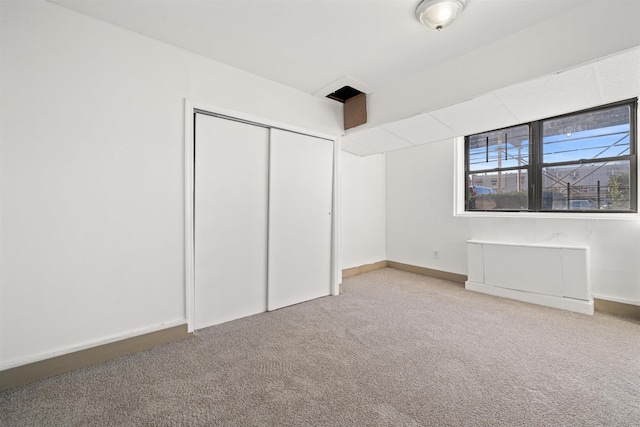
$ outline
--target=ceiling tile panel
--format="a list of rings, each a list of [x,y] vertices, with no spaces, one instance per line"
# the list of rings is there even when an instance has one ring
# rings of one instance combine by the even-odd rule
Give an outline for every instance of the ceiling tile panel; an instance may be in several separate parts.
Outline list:
[[[517,118],[517,123],[546,118],[583,109],[601,104],[601,100],[593,67],[587,65],[563,72],[546,76],[533,80],[501,89],[494,92],[513,113]]]
[[[413,117],[382,126],[387,131],[409,142],[414,145],[419,145],[439,141],[446,139],[455,137],[456,133],[428,113],[424,113]]]
[[[356,142],[343,138],[342,143],[342,150],[359,156],[363,157],[380,153],[362,146]]]
[[[517,119],[494,94],[488,94],[480,97],[431,112],[432,115],[447,126],[454,130],[458,136],[466,135],[503,127],[509,126],[517,123]]]
[[[640,47],[619,55],[605,59],[594,64],[594,68],[600,85],[602,98],[603,103],[607,103],[630,98],[640,95]]]
[[[373,128],[350,134],[347,135],[343,140],[354,142],[375,152],[383,152],[396,150],[413,146],[412,144],[397,136],[388,132],[381,128]]]

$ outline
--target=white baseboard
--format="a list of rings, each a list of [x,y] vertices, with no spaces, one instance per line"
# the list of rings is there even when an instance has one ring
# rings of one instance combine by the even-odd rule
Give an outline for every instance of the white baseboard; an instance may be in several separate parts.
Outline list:
[[[535,304],[589,315],[593,315],[594,311],[594,304],[593,300],[583,300],[532,293],[492,286],[470,281],[465,281],[465,289],[477,292],[491,295]]]

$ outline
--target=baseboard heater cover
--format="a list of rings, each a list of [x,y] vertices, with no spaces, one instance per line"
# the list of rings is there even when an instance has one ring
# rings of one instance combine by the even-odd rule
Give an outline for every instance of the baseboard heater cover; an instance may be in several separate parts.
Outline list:
[[[468,279],[465,283],[465,289],[505,298],[591,315],[594,311],[594,304],[591,292],[589,252],[589,247],[543,245],[537,244],[522,244],[469,240],[467,244],[468,266]]]

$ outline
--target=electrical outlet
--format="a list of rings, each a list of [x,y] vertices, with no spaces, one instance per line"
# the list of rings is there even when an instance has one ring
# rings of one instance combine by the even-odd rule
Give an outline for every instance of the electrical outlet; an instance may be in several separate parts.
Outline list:
[[[437,250],[433,250],[433,258],[435,259],[439,259],[439,251]]]

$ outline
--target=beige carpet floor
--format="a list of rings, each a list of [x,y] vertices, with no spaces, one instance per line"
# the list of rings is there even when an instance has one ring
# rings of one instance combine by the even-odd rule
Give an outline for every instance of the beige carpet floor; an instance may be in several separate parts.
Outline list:
[[[0,393],[0,426],[442,426],[640,426],[640,322],[598,313],[588,316],[472,293],[453,283],[386,268],[344,280],[346,291],[340,297],[328,297],[200,330],[192,338],[54,377]]]

